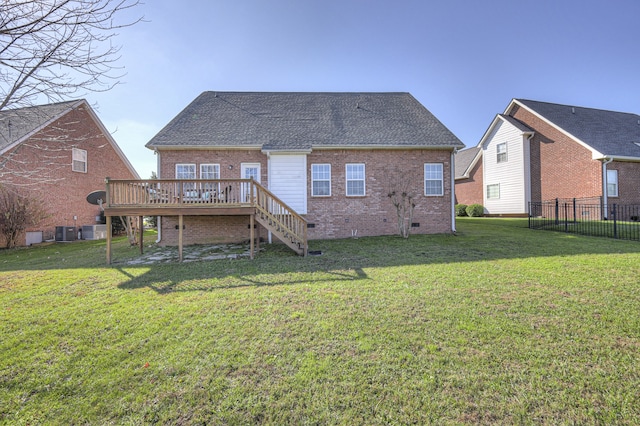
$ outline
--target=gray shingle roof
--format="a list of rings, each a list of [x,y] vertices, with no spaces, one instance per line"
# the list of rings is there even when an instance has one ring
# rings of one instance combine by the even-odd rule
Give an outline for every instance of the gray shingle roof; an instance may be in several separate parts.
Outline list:
[[[191,103],[146,144],[147,148],[182,147],[259,147],[263,149],[294,149],[305,150],[324,147],[396,146],[401,147],[464,147],[459,139],[452,133],[409,93],[332,93],[204,92]]]
[[[455,177],[456,179],[465,177],[465,174],[471,165],[473,161],[481,150],[481,147],[472,147],[462,150],[458,151],[455,156]]]
[[[604,155],[618,157],[640,157],[640,146],[635,144],[640,142],[640,116],[636,114],[564,105],[519,99],[516,100],[588,145],[594,150]]]
[[[0,111],[0,152],[31,133],[39,129],[53,119],[56,118],[68,110],[74,104],[79,101],[68,101],[59,103],[37,106]]]

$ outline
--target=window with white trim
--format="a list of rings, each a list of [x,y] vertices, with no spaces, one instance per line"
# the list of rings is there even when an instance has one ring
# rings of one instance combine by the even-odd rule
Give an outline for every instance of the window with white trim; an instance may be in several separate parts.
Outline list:
[[[176,164],[176,179],[196,179],[196,164]]]
[[[220,164],[200,164],[200,179],[220,179]]]
[[[207,180],[220,179],[220,164],[200,164],[200,179]],[[207,191],[211,191],[218,189],[219,184],[208,182],[210,183],[203,183],[201,188]]]
[[[607,196],[612,197],[618,197],[618,170],[607,170]]]
[[[72,148],[72,171],[76,172],[87,173],[87,152],[88,151],[76,148]]]
[[[497,163],[507,162],[507,143],[505,142],[506,143],[501,143],[496,145],[497,159]]]
[[[487,199],[499,199],[500,197],[500,184],[490,184],[492,185],[487,185],[486,189],[486,193]]]
[[[365,196],[365,164],[346,164],[346,196]]]
[[[196,164],[176,164],[176,179],[187,179],[196,180]],[[188,191],[195,190],[195,183],[186,183],[182,186],[184,191]]]
[[[425,163],[424,168],[425,190],[425,196],[440,196],[444,195],[443,184],[443,163]]]
[[[331,196],[331,164],[312,164],[311,169],[312,192],[312,196]]]

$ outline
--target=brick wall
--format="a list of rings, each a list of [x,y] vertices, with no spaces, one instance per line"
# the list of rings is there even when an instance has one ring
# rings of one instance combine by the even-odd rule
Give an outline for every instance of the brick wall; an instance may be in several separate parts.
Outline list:
[[[258,149],[254,150],[230,150],[226,151],[216,150],[180,150],[162,151],[160,158],[160,173],[158,177],[164,179],[176,179],[176,164],[196,164],[197,174],[197,178],[200,178],[200,172],[199,168],[200,164],[220,164],[220,179],[237,179],[242,178],[241,173],[241,163],[260,163],[261,167],[261,183],[264,187],[268,186],[267,165],[267,157]]]
[[[28,231],[43,231],[44,239],[55,238],[55,226],[70,226],[79,227],[96,223],[96,216],[100,214],[100,207],[87,203],[86,197],[90,192],[105,189],[105,178],[108,176],[115,179],[134,179],[135,177],[115,151],[85,105],[81,105],[33,136],[14,150],[5,170],[11,170],[16,173],[9,176],[5,183],[19,188],[23,192],[42,201],[43,205],[49,216],[38,225]],[[72,172],[72,147],[87,150],[87,173]],[[20,176],[26,171],[34,172],[38,179],[26,179]],[[24,168],[19,168],[19,164],[24,164]]]
[[[482,179],[483,175],[482,160],[481,158],[473,168],[470,173],[470,177],[467,179],[459,179],[455,181],[455,192],[456,204],[464,204],[468,205],[473,204],[483,204],[483,183]]]
[[[412,229],[412,233],[420,234],[431,233],[443,233],[451,231],[450,152],[422,150],[333,150],[331,151],[314,151],[308,157],[309,170],[314,163],[331,163],[332,197],[315,197],[309,196],[307,221],[316,227],[309,229],[309,238],[340,238],[349,237],[357,231],[357,236],[388,235],[397,233],[397,217],[396,210],[387,195],[392,189],[397,188],[406,182],[411,193],[416,194],[413,222],[421,225]],[[345,168],[347,163],[365,163],[366,187],[365,197],[346,197]],[[428,197],[424,195],[424,163],[444,163],[444,196]],[[308,193],[311,194],[311,178],[309,174],[308,179]]]
[[[626,204],[640,204],[640,163],[632,162],[623,162],[615,161],[607,165],[607,170],[617,170],[619,186],[618,191],[618,197],[609,197],[609,203]]]
[[[312,226],[308,230],[309,239],[341,238],[350,237],[357,232],[357,236],[388,235],[397,233],[397,217],[395,208],[387,195],[390,189],[399,187],[400,183],[406,183],[410,192],[414,193],[416,206],[412,222],[420,225],[412,229],[412,233],[451,233],[451,193],[450,152],[430,150],[323,150],[310,153],[307,159],[308,214],[304,216]],[[240,162],[259,162],[261,166],[261,180],[263,185],[268,187],[267,157],[259,151],[198,151],[179,150],[161,152],[161,178],[175,178],[175,163],[194,163],[198,166],[207,163],[221,164],[221,178],[240,178]],[[249,239],[249,217],[185,217],[184,237],[188,244],[221,241],[240,241]],[[366,195],[362,197],[346,197],[345,167],[347,163],[365,163]],[[311,197],[311,165],[316,163],[331,164],[331,197]],[[444,175],[444,195],[435,197],[424,196],[424,163],[442,163]],[[165,217],[163,221],[162,234],[163,244],[177,245],[177,218]],[[260,235],[266,236],[264,229]]]
[[[250,218],[247,216],[185,216],[183,219],[183,241],[187,244],[207,244],[241,242],[250,240]],[[178,245],[179,230],[177,217],[162,217],[162,240],[159,245]],[[256,224],[256,232],[259,232],[261,238],[266,238],[267,233],[260,225]]]
[[[539,118],[523,108],[516,107],[508,114],[524,123],[535,131],[530,146],[531,163],[532,201],[550,200],[557,198],[582,198],[598,196],[602,195],[602,182],[601,163],[593,159],[590,151]]]

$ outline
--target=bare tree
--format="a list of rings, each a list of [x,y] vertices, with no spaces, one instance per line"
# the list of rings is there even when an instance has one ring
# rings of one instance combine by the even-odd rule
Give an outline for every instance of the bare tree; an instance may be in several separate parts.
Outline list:
[[[140,0],[1,0],[0,5],[0,110],[28,106],[45,97],[50,102],[61,101],[88,91],[105,91],[117,84],[122,75],[116,66],[120,48],[112,43],[118,29],[136,24],[141,18],[120,22],[116,20],[124,12],[140,4]]]
[[[4,238],[7,249],[16,246],[19,238],[28,228],[37,224],[47,216],[40,202],[33,197],[16,192],[4,186],[0,186],[0,233]]]
[[[387,195],[396,209],[398,232],[404,238],[408,238],[410,234],[412,223],[414,210],[416,206],[415,201],[415,194],[412,189],[410,175],[398,169],[387,170],[388,186],[388,190]]]

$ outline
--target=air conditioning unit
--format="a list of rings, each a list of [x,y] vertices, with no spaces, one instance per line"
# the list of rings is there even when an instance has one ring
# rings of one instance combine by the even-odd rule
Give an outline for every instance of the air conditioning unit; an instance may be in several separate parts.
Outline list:
[[[61,226],[55,226],[55,241],[76,241],[76,231],[75,227]]]
[[[106,239],[106,232],[107,230],[106,225],[100,224],[94,225],[82,225],[82,238],[86,240],[93,240]]]

